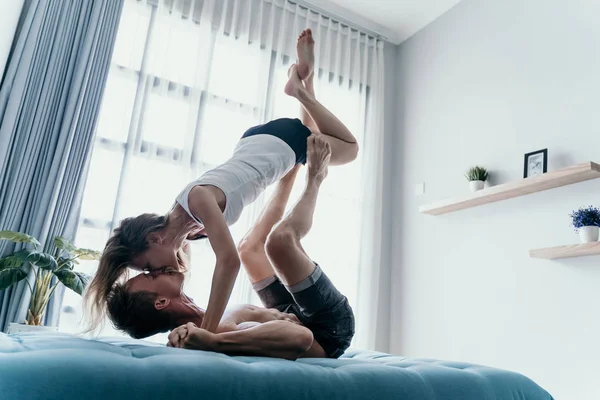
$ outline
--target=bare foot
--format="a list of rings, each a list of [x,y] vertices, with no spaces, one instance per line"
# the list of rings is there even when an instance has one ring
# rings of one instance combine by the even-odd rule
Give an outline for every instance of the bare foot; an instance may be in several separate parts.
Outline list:
[[[297,42],[298,71],[298,74],[301,80],[305,80],[312,75],[314,66],[314,42],[311,29],[305,29],[300,35]]]
[[[298,69],[296,64],[292,64],[288,72],[289,79],[283,91],[290,96],[297,97],[300,91],[305,90],[301,80],[298,74]]]

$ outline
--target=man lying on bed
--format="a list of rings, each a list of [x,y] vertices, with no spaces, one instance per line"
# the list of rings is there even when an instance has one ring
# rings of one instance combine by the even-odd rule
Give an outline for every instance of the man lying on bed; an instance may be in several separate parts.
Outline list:
[[[221,352],[228,354],[265,356],[292,359],[300,357],[339,357],[348,347],[354,334],[354,315],[346,297],[339,292],[317,264],[310,259],[299,242],[310,231],[319,188],[326,176],[331,151],[328,144],[320,137],[312,136],[308,139],[308,170],[306,187],[299,201],[286,217],[281,221],[299,166],[289,172],[279,183],[275,192],[256,223],[238,246],[240,258],[257,293],[266,308],[246,305],[230,309],[224,315],[215,334],[199,328],[205,312],[182,292],[183,273],[178,271],[165,271],[139,275],[122,284],[116,284],[108,298],[108,314],[115,326],[136,338],[142,338],[171,329],[168,346]]]

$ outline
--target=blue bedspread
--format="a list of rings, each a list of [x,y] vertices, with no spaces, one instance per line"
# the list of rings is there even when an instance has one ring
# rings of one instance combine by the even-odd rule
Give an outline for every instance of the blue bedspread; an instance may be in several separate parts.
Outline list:
[[[551,396],[528,378],[516,373],[464,363],[419,359],[411,359],[374,352],[349,350],[341,359],[304,359],[294,362],[278,359],[255,357],[232,357],[214,353],[170,348],[148,342],[119,338],[102,338],[91,340],[60,333],[5,335],[0,333],[0,398],[13,400],[48,399],[64,400],[77,399],[142,399],[146,400],[189,399],[272,399],[351,400],[355,399],[434,400],[552,400]]]

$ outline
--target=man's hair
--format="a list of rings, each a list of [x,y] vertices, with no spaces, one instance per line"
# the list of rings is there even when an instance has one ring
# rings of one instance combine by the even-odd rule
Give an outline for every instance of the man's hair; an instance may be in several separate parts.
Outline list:
[[[88,333],[97,329],[101,324],[105,311],[107,298],[114,285],[125,273],[132,259],[149,248],[148,235],[161,230],[168,224],[167,216],[147,213],[133,218],[123,219],[108,240],[99,262],[97,270],[84,295],[84,310],[89,317]]]
[[[108,295],[107,300],[107,309],[109,317],[112,322],[114,327],[128,334],[133,338],[140,339],[172,329],[173,322],[170,313],[165,310],[158,310],[153,306],[158,294],[146,291],[128,292],[126,284],[116,283]]]

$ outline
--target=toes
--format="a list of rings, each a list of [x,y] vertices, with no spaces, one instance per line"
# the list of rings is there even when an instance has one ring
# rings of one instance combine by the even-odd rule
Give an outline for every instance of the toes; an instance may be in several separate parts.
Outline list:
[[[307,36],[311,36],[312,34],[312,33],[311,29],[306,29],[302,31],[298,38],[298,40],[299,40]]]

